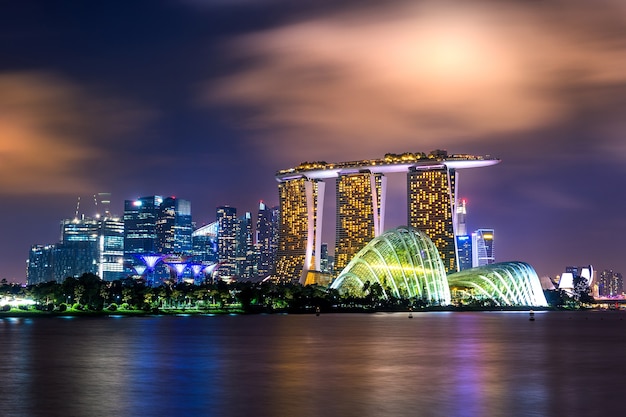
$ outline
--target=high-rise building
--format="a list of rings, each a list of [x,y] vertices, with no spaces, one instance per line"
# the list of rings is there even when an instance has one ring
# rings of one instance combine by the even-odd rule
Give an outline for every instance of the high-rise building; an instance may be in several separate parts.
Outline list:
[[[621,273],[606,269],[600,275],[598,286],[598,295],[601,297],[617,297],[622,295],[624,291],[623,284],[623,278]]]
[[[254,262],[254,251],[251,212],[246,212],[244,215],[238,218],[237,232],[236,253],[237,275],[243,278],[250,278],[256,276],[256,265]]]
[[[457,202],[456,211],[456,225],[455,229],[456,237],[456,242],[458,265],[458,270],[460,271],[472,268],[472,241],[471,236],[467,234],[466,217],[467,212],[466,203],[464,199]]]
[[[458,258],[458,262],[459,272],[473,267],[472,246],[472,240],[471,236],[467,235],[457,235],[456,238]]]
[[[495,263],[494,240],[494,229],[477,229],[472,235],[472,266],[476,267]]]
[[[89,218],[83,216],[80,218],[68,219],[61,221],[61,242],[57,247],[57,251],[55,254],[55,273],[58,279],[62,280],[68,277],[77,277],[85,273],[99,274],[98,266],[100,258],[99,250],[100,220]]]
[[[121,218],[109,215],[99,219],[98,252],[98,274],[104,281],[112,281],[124,278],[126,275],[124,268],[124,223]]]
[[[410,226],[425,233],[433,242],[437,248],[444,263],[445,270],[449,273],[458,271],[454,224],[456,186],[455,185],[456,179],[455,170],[443,165],[438,166],[418,167],[411,167],[407,175],[408,197],[408,222]]]
[[[279,226],[279,207],[270,208],[260,201],[257,220],[256,233],[257,267],[257,274],[262,277],[266,277],[273,273],[275,268],[276,255],[278,246]]]
[[[28,285],[34,285],[58,280],[55,274],[54,263],[56,245],[33,245],[29,252],[29,257],[27,261],[27,281]]]
[[[362,172],[339,175],[336,181],[336,233],[335,256],[335,267],[339,273],[356,254],[360,250],[374,238],[380,235],[384,228],[384,204],[386,189],[386,178],[381,174],[367,172]]]
[[[163,201],[162,196],[150,196],[141,198],[134,200],[126,200],[124,211],[124,253],[125,263],[133,270],[134,266],[142,264],[138,257],[142,255],[158,253],[156,223],[159,216],[160,206]]]
[[[319,256],[314,259],[314,253],[319,254],[321,250],[321,225],[323,213],[323,199],[325,186],[324,182],[299,176],[279,182],[280,218],[279,246],[277,251],[276,278],[284,282],[299,282],[304,285],[309,271],[320,271]]]
[[[322,242],[321,246],[320,265],[320,269],[322,273],[328,274],[332,274],[332,271],[330,259],[328,253],[328,244]]]
[[[217,263],[219,259],[218,256],[218,223],[217,221],[201,227],[195,230],[192,234],[192,260],[199,263],[203,263],[207,264],[212,263]]]
[[[218,271],[219,276],[233,276],[238,273],[237,266],[237,243],[239,223],[237,216],[236,208],[228,206],[222,206],[217,208],[218,238],[218,257],[220,265]]]
[[[193,230],[192,226],[191,203],[187,200],[181,199],[174,197],[167,197],[160,204],[155,226],[156,242],[156,248],[158,253],[165,254],[173,254],[186,256],[191,254],[192,250],[192,236]]]
[[[380,189],[372,184],[372,179],[383,178],[389,173],[407,173],[408,225],[424,232],[435,244],[440,253],[448,272],[457,272],[458,266],[455,233],[457,225],[456,211],[457,173],[459,169],[490,166],[501,162],[496,158],[468,155],[448,155],[447,151],[435,150],[429,154],[421,153],[386,154],[384,158],[336,163],[318,162],[305,162],[296,167],[278,171],[276,175],[280,201],[280,235],[275,278],[283,280],[293,280],[306,284],[309,271],[320,271],[321,227],[323,216],[325,179],[338,179],[337,206],[338,220],[337,231],[346,235],[336,237],[335,259],[334,273],[340,272],[340,266],[349,261],[350,255],[358,245],[351,245],[348,237],[350,232],[360,237],[368,234],[370,221],[366,219],[353,220],[357,215],[369,216],[369,206],[375,208],[370,212],[379,214],[380,233],[383,233],[385,198],[381,181]],[[368,173],[370,181],[370,198],[366,196]]]

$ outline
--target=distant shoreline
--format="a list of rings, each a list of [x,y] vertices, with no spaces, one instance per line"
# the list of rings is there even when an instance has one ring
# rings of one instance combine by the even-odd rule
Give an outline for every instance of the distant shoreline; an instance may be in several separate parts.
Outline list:
[[[97,311],[81,311],[77,310],[55,311],[46,311],[32,310],[26,311],[14,309],[10,311],[0,311],[0,319],[7,318],[64,317],[138,317],[161,316],[213,316],[236,315],[252,315],[265,314],[274,315],[287,314],[296,315],[317,314],[315,309],[297,310],[271,310],[245,311],[239,308],[231,309],[209,310],[185,309],[173,309],[145,311],[141,310],[125,310],[111,311],[107,310]],[[626,310],[611,310],[595,308],[568,309],[545,307],[517,307],[480,309],[463,307],[433,307],[429,308],[417,309],[412,311],[405,309],[374,309],[352,308],[339,308],[322,311],[318,314],[335,314],[354,313],[361,314],[384,313],[411,313],[418,314],[422,312],[526,312],[534,311],[575,312],[609,311],[614,312],[626,312]]]

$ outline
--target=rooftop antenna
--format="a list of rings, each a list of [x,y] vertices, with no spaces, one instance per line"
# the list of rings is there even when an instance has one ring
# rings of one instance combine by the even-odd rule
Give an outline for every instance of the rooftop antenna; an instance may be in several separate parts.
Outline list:
[[[80,200],[80,196],[78,196],[76,208],[75,214],[75,218],[78,219],[79,214]]]

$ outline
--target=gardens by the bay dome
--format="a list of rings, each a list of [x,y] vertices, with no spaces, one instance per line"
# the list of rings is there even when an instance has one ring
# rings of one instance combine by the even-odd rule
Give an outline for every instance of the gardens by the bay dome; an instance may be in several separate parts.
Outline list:
[[[386,298],[391,295],[397,298],[418,298],[435,305],[445,305],[450,304],[450,292],[443,263],[435,245],[423,232],[407,227],[400,227],[386,232],[369,242],[348,264],[331,285],[332,288],[345,292],[362,290],[365,285],[379,284],[382,288]]]
[[[332,283],[331,288],[344,292],[362,293],[375,284],[379,284],[386,299],[392,296],[398,298],[417,298],[431,305],[451,305],[451,288],[455,289],[453,293],[480,299],[488,299],[501,306],[548,306],[535,270],[529,264],[522,262],[502,262],[469,269],[447,276],[437,248],[427,235],[420,231],[407,227],[400,227],[384,233],[371,241],[355,256]]]

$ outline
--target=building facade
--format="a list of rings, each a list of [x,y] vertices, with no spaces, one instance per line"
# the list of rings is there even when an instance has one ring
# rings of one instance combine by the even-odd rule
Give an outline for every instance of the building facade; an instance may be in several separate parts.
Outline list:
[[[370,241],[381,234],[384,229],[384,205],[386,190],[386,178],[381,174],[374,174],[370,172],[361,172],[357,173],[340,175],[336,181],[336,232],[335,255],[335,266],[338,271],[342,270],[354,256]]]
[[[477,229],[472,235],[472,263],[473,267],[478,267],[495,263],[494,240],[494,229]]]
[[[279,227],[279,207],[269,207],[260,201],[257,219],[255,245],[257,254],[256,271],[257,275],[261,277],[267,277],[275,271],[276,256],[278,247]]]
[[[442,165],[427,168],[417,167],[411,168],[407,174],[408,200],[408,225],[425,233],[433,242],[438,249],[447,273],[456,272],[458,267],[454,225],[455,201],[455,170]]]
[[[281,282],[299,282],[304,285],[309,271],[320,271],[321,236],[323,211],[323,200],[325,184],[321,181],[300,177],[279,183],[280,215],[279,232],[279,243],[277,253],[277,260],[275,277]]]

